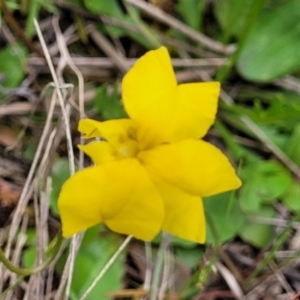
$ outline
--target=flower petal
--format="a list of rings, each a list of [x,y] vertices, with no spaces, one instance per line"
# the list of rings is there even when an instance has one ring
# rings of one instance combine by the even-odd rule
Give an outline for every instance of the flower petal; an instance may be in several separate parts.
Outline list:
[[[186,140],[181,142],[167,145],[160,146],[148,151],[140,152],[138,157],[147,170],[151,177],[158,178],[180,188],[189,193],[203,197],[209,196],[231,190],[236,189],[241,186],[241,181],[237,176],[234,169],[225,155],[216,147],[202,140]]]
[[[155,184],[165,204],[165,217],[162,228],[167,232],[187,240],[198,243],[204,243],[206,238],[206,227],[204,211],[202,200],[199,196],[189,194],[178,188],[165,183],[156,181]]]
[[[122,84],[122,92],[125,109],[130,117],[136,124],[138,128],[137,134],[137,138],[140,144],[140,148],[144,150],[163,143],[178,141],[189,138],[199,138],[204,136],[209,128],[212,124],[215,118],[217,107],[217,103],[220,87],[219,83],[215,82],[203,83],[195,83],[178,85],[174,73],[168,52],[165,46],[148,52],[136,62],[132,69],[124,76]]]
[[[134,126],[133,122],[129,119],[120,119],[104,121],[103,122],[90,119],[86,118],[79,121],[78,128],[79,132],[83,133],[85,138],[89,139],[90,138],[98,137],[102,137],[108,140],[111,137],[115,137],[124,136],[126,137],[131,134],[134,134]]]
[[[74,234],[90,227],[103,221],[101,215],[99,204],[100,203],[99,194],[102,192],[97,178],[97,168],[91,167],[78,172],[66,181],[62,187],[58,201],[58,206],[60,213],[62,224],[63,237],[69,237]]]
[[[95,120],[89,119],[82,119],[79,123],[78,130],[85,135],[84,138],[88,138],[101,137],[106,139],[113,148],[115,155],[122,157],[130,157],[135,155],[138,150],[138,146],[135,140],[136,131],[135,127],[133,123],[130,119],[124,119],[112,120],[101,122]],[[95,157],[92,158],[95,160]]]
[[[66,237],[78,232],[103,221],[109,227],[113,230],[123,234],[130,234],[140,239],[146,240],[150,240],[160,231],[164,215],[163,203],[160,196],[143,168],[136,159],[125,159],[102,164],[78,172],[63,185],[58,202],[60,212],[63,226],[63,235]]]
[[[172,137],[172,142],[180,141],[186,139],[193,138],[198,139],[203,137],[214,122],[217,109],[218,99],[220,88],[220,82],[206,82],[204,83],[198,83],[182,84],[177,87],[176,96],[177,94],[176,109],[173,115],[174,129],[174,133]]]
[[[104,141],[93,141],[88,144],[84,145],[78,145],[78,148],[82,151],[87,155],[91,157],[92,161],[97,165],[107,162],[122,158],[121,156],[108,142]]]
[[[159,144],[170,138],[172,128],[168,125],[171,118],[172,109],[175,99],[175,92],[177,84],[168,51],[164,46],[156,50],[150,51],[140,58],[124,77],[122,83],[122,96],[126,111],[130,117],[136,124],[138,128],[137,137],[143,149]]]

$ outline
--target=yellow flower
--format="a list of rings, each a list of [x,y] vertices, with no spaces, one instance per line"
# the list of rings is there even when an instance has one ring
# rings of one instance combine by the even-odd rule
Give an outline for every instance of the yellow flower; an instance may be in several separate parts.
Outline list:
[[[63,235],[67,237],[103,221],[111,230],[124,234],[128,234],[143,240],[151,240],[162,230],[188,240],[201,243],[205,242],[206,229],[202,198],[240,187],[241,182],[225,155],[214,146],[200,139],[205,135],[215,119],[220,86],[217,82],[177,84],[167,49],[162,47],[157,50],[150,51],[137,61],[133,67],[125,76],[122,83],[122,94],[125,108],[130,118],[100,122],[86,118],[79,122],[79,130],[88,138],[102,137],[102,141],[93,141],[79,148],[91,157],[95,165],[78,172],[63,185],[58,202],[63,228]]]

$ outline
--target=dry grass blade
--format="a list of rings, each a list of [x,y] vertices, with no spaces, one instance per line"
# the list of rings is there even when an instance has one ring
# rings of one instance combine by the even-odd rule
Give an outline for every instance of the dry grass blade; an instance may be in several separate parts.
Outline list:
[[[22,219],[23,213],[28,202],[31,196],[33,189],[33,179],[44,147],[51,127],[51,120],[53,115],[55,104],[55,97],[53,97],[50,106],[45,124],[35,155],[28,175],[24,186],[15,212],[13,217],[10,229],[9,234],[6,250],[6,255],[9,256],[11,249],[12,242],[15,236],[20,223]]]
[[[49,171],[49,158],[54,146],[57,145],[57,133],[62,131],[59,131],[55,128],[51,130],[52,124],[51,124],[57,97],[55,96],[60,94],[57,89],[53,95],[50,104],[46,120],[40,140],[27,178],[15,212],[13,218],[9,233],[6,251],[7,257],[12,252],[12,263],[17,266],[20,262],[24,244],[26,241],[26,237],[25,233],[27,229],[28,219],[28,215],[23,213],[30,198],[34,199],[34,206],[35,224],[37,228],[37,254],[35,264],[40,265],[44,260],[45,250],[48,243],[48,226],[47,226],[49,207],[48,207],[50,191],[50,185],[51,181],[47,180],[47,175]],[[24,299],[43,299],[44,293],[45,277],[37,274],[30,277],[29,282],[23,285],[25,293]],[[2,276],[4,282],[9,276],[11,284],[16,281],[16,275],[6,270],[2,270]],[[13,294],[11,290],[5,297],[6,300],[13,299]],[[13,251],[12,246],[15,236],[17,239]],[[21,223],[21,231],[17,236],[16,233]],[[68,116],[66,109],[63,115]],[[66,101],[62,98],[61,105]],[[70,144],[72,147],[72,142],[70,139]],[[59,88],[56,83],[56,88]],[[42,191],[44,187],[45,192]],[[75,166],[73,161],[72,165]]]
[[[271,261],[269,264],[270,267],[274,273],[277,278],[279,283],[280,283],[283,288],[287,293],[292,295],[294,292],[292,288],[285,278],[282,273],[278,268],[274,261]]]
[[[93,24],[89,25],[89,30],[91,37],[94,41],[103,51],[107,56],[111,58],[111,59],[119,70],[123,73],[127,72],[129,68],[129,65],[127,61],[127,58],[121,54],[122,53],[116,51],[115,49],[109,41],[104,35],[99,32]]]
[[[244,294],[241,288],[233,274],[222,264],[220,262],[216,262],[215,265],[218,270],[221,274],[224,279],[232,292],[236,298],[236,299],[241,300],[246,299]]]
[[[152,250],[151,243],[147,242],[145,242],[145,247],[146,263],[147,261],[146,268],[144,282],[144,287],[143,287],[145,291],[149,291],[150,290],[152,275],[152,266],[150,266],[150,262],[152,261]]]
[[[168,288],[171,288],[175,280],[174,279],[174,273],[171,271],[174,271],[174,261],[173,256],[170,250],[167,250],[165,254],[163,271],[162,276],[161,285],[159,290],[158,295],[159,300],[164,300],[166,295],[166,290],[167,292]]]
[[[218,53],[227,54],[231,53],[235,50],[235,46],[227,46],[215,41],[204,35],[190,28],[190,27],[179,21],[175,18],[164,12],[160,9],[151,4],[144,1],[138,0],[124,0],[126,3],[131,4],[137,7],[145,13],[157,20],[179,31],[195,41],[199,42],[204,47]]]
[[[171,60],[174,68],[180,67],[179,68],[185,67],[189,68],[212,67],[217,67],[225,65],[229,61],[225,58],[211,58],[189,59],[175,59],[177,58]],[[116,67],[116,63],[112,59],[105,57],[70,57],[74,64],[80,69],[81,67],[90,68],[98,68],[111,69]],[[44,59],[37,57],[30,57],[28,60],[29,65],[34,66],[44,66],[45,63]],[[126,59],[126,67],[131,67],[135,63],[137,59],[126,58],[124,56],[123,59],[124,61]],[[59,58],[55,57],[52,59],[55,66],[59,63]],[[100,48],[102,46],[99,42]]]
[[[58,21],[58,17],[57,16],[53,18],[53,25],[56,35],[58,47],[61,54],[61,57],[65,59],[68,65],[75,74],[77,77],[78,81],[78,85],[79,97],[78,95],[79,102],[80,114],[80,118],[84,118],[85,117],[84,108],[84,80],[82,75],[75,63],[71,57],[68,51],[64,37],[59,27]]]
[[[75,173],[74,155],[73,151],[73,147],[70,128],[69,116],[66,110],[64,103],[64,99],[63,94],[61,90],[62,85],[59,81],[54,69],[50,55],[47,49],[47,47],[43,37],[42,33],[36,20],[34,20],[34,24],[41,44],[52,76],[56,89],[56,91],[61,108],[64,122],[68,148],[68,152],[70,167],[70,173],[73,174]]]
[[[298,94],[300,94],[300,81],[298,78],[288,75],[284,77],[273,81],[273,85],[274,84],[278,86],[282,87],[288,90],[296,92]]]
[[[30,112],[35,109],[35,107],[32,103],[20,102],[16,102],[18,103],[14,103],[7,105],[0,105],[0,117],[6,116],[9,115],[22,115]]]
[[[62,33],[59,26],[58,22],[58,18],[59,17],[55,16],[52,23],[56,36],[59,51],[61,55],[60,60],[58,67],[60,66],[57,71],[60,75],[61,81],[63,81],[62,72],[66,65],[68,65],[76,75],[78,80],[79,92],[79,106],[80,118],[83,118],[85,116],[84,111],[84,82],[83,77],[81,73],[72,60],[69,53]],[[60,287],[57,294],[59,295],[63,288],[65,284],[65,278],[67,281],[67,286],[65,292],[67,298],[69,298],[69,294],[70,294],[73,270],[76,254],[79,248],[81,241],[82,235],[72,237],[69,255],[68,262],[65,267],[64,272],[68,277],[64,276],[64,280],[61,280]],[[81,169],[83,166],[83,155],[81,152],[79,165]],[[75,173],[71,171],[71,174]]]

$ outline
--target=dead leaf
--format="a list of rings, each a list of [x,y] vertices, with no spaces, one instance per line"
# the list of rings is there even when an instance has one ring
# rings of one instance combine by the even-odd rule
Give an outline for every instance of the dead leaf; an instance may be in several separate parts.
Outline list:
[[[18,134],[13,130],[7,126],[3,125],[0,125],[0,145],[1,145],[5,147],[9,147],[13,145],[14,145],[15,142],[17,138]]]
[[[17,203],[19,199],[21,192],[21,188],[8,181],[7,181],[2,178],[0,178],[0,202],[2,207],[6,207],[15,206]]]

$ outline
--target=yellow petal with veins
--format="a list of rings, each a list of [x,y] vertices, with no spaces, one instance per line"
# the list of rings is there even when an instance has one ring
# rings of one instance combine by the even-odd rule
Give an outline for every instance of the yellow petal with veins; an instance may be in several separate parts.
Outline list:
[[[218,82],[207,82],[203,83],[194,83],[178,85],[176,93],[176,109],[173,113],[172,119],[174,128],[172,137],[168,142],[175,142],[192,138],[198,139],[203,137],[214,122],[217,110],[218,98],[219,97],[220,85]]]
[[[164,145],[139,153],[138,157],[149,173],[152,177],[157,178],[179,188],[189,193],[203,197],[209,196],[238,188],[241,186],[241,181],[237,176],[227,157],[216,147],[202,140],[187,140],[173,144]]]
[[[122,156],[116,151],[112,145],[105,141],[93,141],[88,144],[84,145],[78,145],[78,148],[82,151],[87,155],[90,156],[94,164],[96,164],[96,165],[111,161],[122,158]]]
[[[132,69],[124,76],[122,84],[122,92],[125,109],[130,117],[137,125],[137,138],[140,144],[140,149],[144,150],[166,142],[174,142],[189,138],[199,138],[204,136],[214,121],[216,115],[220,84],[216,82],[183,84],[178,86],[167,49],[162,47],[157,50],[148,52],[136,62]]]
[[[169,125],[169,121],[173,107],[175,98],[175,93],[177,84],[168,52],[164,46],[156,50],[147,52],[144,56],[139,59],[124,77],[122,83],[122,96],[126,111],[130,117],[135,123],[138,129],[137,134],[137,138],[140,144],[141,149],[149,148],[164,142],[171,137],[172,129]]]
[[[165,218],[163,224],[162,229],[169,233],[192,242],[199,243],[204,243],[206,238],[206,225],[203,205],[202,200],[199,196],[191,195],[176,187],[165,183],[165,182],[154,180],[155,185],[163,199],[165,207]]]
[[[114,231],[124,234],[132,235],[139,239],[146,240],[151,240],[160,231],[164,216],[164,207],[160,196],[143,168],[136,159],[123,159],[106,163],[80,171],[73,176],[63,185],[58,202],[59,209],[62,221],[63,235],[68,237],[75,233],[86,229],[98,223],[103,222]]]

